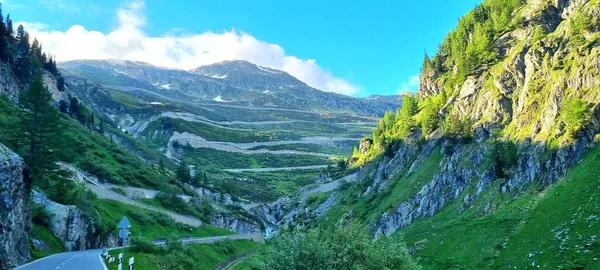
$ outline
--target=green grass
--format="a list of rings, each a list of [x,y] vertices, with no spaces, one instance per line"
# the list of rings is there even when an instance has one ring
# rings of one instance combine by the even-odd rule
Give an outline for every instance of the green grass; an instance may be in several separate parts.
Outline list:
[[[356,141],[340,142],[335,146],[324,145],[312,144],[290,144],[270,146],[260,146],[252,148],[251,150],[256,150],[265,149],[274,151],[281,150],[291,150],[309,152],[323,153],[335,155],[343,155],[348,156],[352,154],[352,150],[354,146],[358,144],[358,140]]]
[[[48,250],[39,250],[34,248],[32,243],[32,260],[34,260],[51,255],[56,253],[65,252],[66,250],[62,243],[62,241],[57,237],[47,228],[41,225],[33,223],[33,227],[31,232],[30,237],[34,238],[37,240],[43,241],[47,249]]]
[[[230,231],[205,224],[197,228],[174,222],[171,218],[159,213],[109,200],[97,200],[94,206],[99,215],[101,221],[106,227],[107,232],[114,233],[118,232],[116,226],[123,216],[127,216],[132,225],[130,230],[134,236],[143,236],[149,239],[164,238],[174,234],[180,237],[201,237],[219,235],[224,235],[233,234]]]
[[[181,133],[184,132],[188,132],[196,135],[208,140],[212,141],[233,142],[242,143],[261,142],[279,140],[281,135],[276,132],[270,131],[252,131],[234,130],[198,122],[190,122],[182,119],[166,118],[159,118],[148,126],[145,132],[150,136],[156,130],[167,130],[172,132],[176,131]]]
[[[283,167],[292,167],[318,165],[326,165],[334,163],[326,157],[320,157],[304,155],[289,155],[267,154],[261,154],[251,155],[221,151],[212,149],[202,148],[195,149],[188,147],[184,147],[185,151],[185,159],[188,164],[199,166],[203,170],[210,173],[220,173],[224,169],[241,169],[260,168]]]
[[[256,254],[240,261],[231,268],[232,270],[236,270],[263,269],[265,268],[264,261],[264,257],[260,254]]]
[[[194,244],[185,246],[183,251],[177,251],[178,253],[183,252],[190,259],[196,262],[194,269],[215,269],[218,264],[232,257],[238,256],[245,253],[259,248],[262,245],[249,240],[239,240],[235,241],[223,241],[212,244]],[[130,248],[125,248],[125,254],[126,262],[132,255],[135,259],[135,269],[145,270],[148,269],[167,269],[164,261],[168,261],[170,252],[163,250],[158,254],[132,253]],[[114,250],[108,253],[114,257],[117,257],[121,250]],[[109,269],[117,269],[117,263],[107,264]]]
[[[600,265],[600,245],[597,239],[600,226],[598,219],[600,211],[600,147],[591,152],[578,164],[569,171],[562,181],[540,193],[536,192],[536,188],[529,188],[530,192],[521,194],[515,201],[512,194],[503,195],[499,193],[497,183],[477,200],[474,207],[459,215],[457,209],[460,201],[446,207],[431,218],[418,221],[397,233],[403,234],[408,245],[416,248],[416,255],[425,269],[449,268],[454,269],[504,269],[516,267],[518,269],[530,268],[532,264],[540,265],[540,269],[598,269]],[[481,208],[491,200],[497,211],[487,216],[481,216]]]
[[[229,173],[224,177],[225,181],[233,183],[237,187],[237,196],[256,201],[261,201],[266,202],[275,200],[283,196],[287,196],[292,195],[297,192],[303,187],[314,183],[315,179],[322,171],[320,170],[299,170],[301,171],[277,172],[255,172],[233,173]]]

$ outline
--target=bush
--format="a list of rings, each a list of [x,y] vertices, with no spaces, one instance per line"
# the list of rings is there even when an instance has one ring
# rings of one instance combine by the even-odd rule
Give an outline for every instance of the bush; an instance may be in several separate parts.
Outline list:
[[[173,253],[171,252],[183,251],[184,248],[182,243],[177,235],[172,234],[172,235],[169,236],[166,241],[165,247],[167,251]]]
[[[291,234],[285,233],[273,241],[273,244],[269,246],[266,256],[266,269],[390,269],[421,269],[408,253],[405,244],[397,239],[387,238],[377,241],[373,241],[366,228],[356,225],[346,225],[329,230],[321,229],[311,229],[306,232],[299,232]]]
[[[36,224],[41,225],[45,227],[48,227],[50,223],[51,214],[47,211],[46,206],[42,204],[38,205],[39,204],[33,204],[32,211],[32,221]]]
[[[131,242],[132,248],[130,249],[134,252],[139,253],[156,254],[160,249],[160,248],[156,246],[153,242],[145,238],[141,237],[134,237],[131,240]]]

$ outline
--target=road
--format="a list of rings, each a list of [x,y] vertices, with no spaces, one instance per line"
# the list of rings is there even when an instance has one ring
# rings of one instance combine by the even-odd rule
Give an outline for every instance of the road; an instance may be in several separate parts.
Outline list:
[[[313,166],[291,167],[286,167],[268,168],[264,168],[242,169],[225,169],[225,171],[233,173],[254,172],[270,172],[287,171],[308,170],[324,169],[330,166],[335,166],[335,164],[330,164],[332,165],[317,165]]]
[[[61,253],[49,256],[21,266],[14,269],[16,270],[71,270],[107,270],[100,256],[102,249],[91,250]],[[196,238],[184,238],[180,239],[183,244],[209,244],[224,240],[252,240],[260,243],[264,243],[263,233],[255,233],[253,234],[246,234],[210,237]],[[156,240],[152,242],[158,246],[166,244],[166,240]]]
[[[96,250],[88,250],[84,251],[60,253],[43,258],[16,268],[14,270],[38,270],[42,269],[55,270],[73,270],[77,269],[96,270],[103,270],[107,269],[101,259],[100,255],[102,251],[98,249]]]

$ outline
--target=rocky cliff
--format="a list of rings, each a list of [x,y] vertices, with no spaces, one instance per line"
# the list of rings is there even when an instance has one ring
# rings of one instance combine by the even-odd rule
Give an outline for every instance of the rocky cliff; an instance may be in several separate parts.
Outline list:
[[[94,223],[93,219],[82,213],[76,206],[64,205],[55,202],[46,197],[43,193],[33,191],[33,202],[38,205],[43,205],[45,209],[49,214],[49,228],[63,243],[67,251],[75,251],[105,247],[117,246],[117,240],[113,235],[105,236],[101,235]]]
[[[24,164],[21,158],[9,149],[0,144],[0,269],[3,269],[22,264],[30,259],[29,240],[28,235],[31,221],[28,192],[25,184],[23,180],[23,168]]]
[[[420,125],[413,126],[409,135],[396,135],[393,128],[385,128],[385,117],[380,124],[380,132],[373,133],[385,139],[375,138],[373,145],[361,145],[359,156],[385,150],[385,154],[361,166],[357,194],[371,211],[361,215],[374,229],[376,236],[389,235],[417,220],[432,217],[450,204],[457,204],[457,215],[473,207],[479,216],[489,215],[501,208],[506,197],[515,199],[526,193],[542,191],[558,180],[591,149],[597,146],[600,127],[600,22],[600,3],[594,0],[558,1],[532,1],[518,2],[512,11],[510,26],[489,37],[489,48],[481,52],[494,56],[467,70],[461,64],[462,56],[477,63],[468,53],[453,51],[451,46],[460,46],[461,31],[467,31],[463,40],[469,49],[476,47],[478,27],[485,28],[494,18],[494,13],[501,1],[488,1],[464,18],[459,26],[441,46],[441,51],[433,58],[426,58],[421,77],[419,112],[413,117]],[[397,115],[395,128],[408,122]],[[457,126],[463,131],[454,132]]]

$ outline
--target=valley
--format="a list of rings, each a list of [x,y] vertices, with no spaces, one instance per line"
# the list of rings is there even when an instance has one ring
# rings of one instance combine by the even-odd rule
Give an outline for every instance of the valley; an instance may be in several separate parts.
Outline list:
[[[96,261],[101,249],[110,248],[110,256],[118,256],[122,247],[138,261],[139,269],[600,269],[600,59],[600,0],[484,0],[458,20],[457,26],[442,40],[434,54],[425,53],[419,73],[388,96],[370,92],[359,97],[330,92],[331,87],[347,88],[346,82],[317,67],[314,59],[302,61],[288,55],[280,69],[243,60],[226,59],[184,68],[161,67],[148,57],[148,62],[97,57],[103,60],[82,59],[59,61],[21,26],[14,30],[9,17],[0,24],[0,241],[0,269],[38,269],[45,261],[58,269],[71,262],[77,268],[93,260],[95,266],[117,270],[117,263],[105,258]],[[127,216],[129,234],[118,233],[122,219]],[[309,74],[297,73],[307,63],[316,70]],[[136,18],[137,14],[120,10],[119,18]],[[313,81],[317,75],[330,84]],[[371,69],[359,76],[373,76]],[[418,91],[405,93],[413,85]]]

